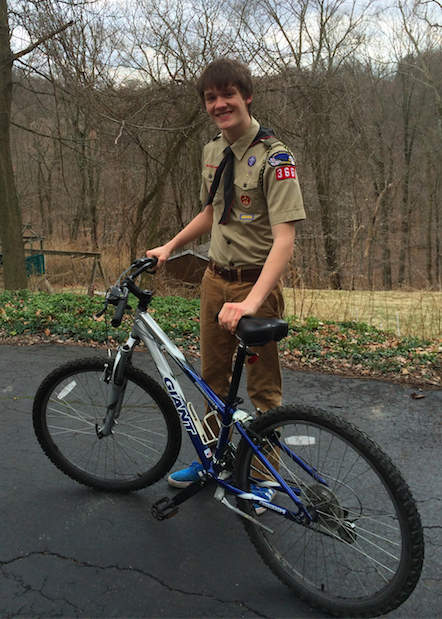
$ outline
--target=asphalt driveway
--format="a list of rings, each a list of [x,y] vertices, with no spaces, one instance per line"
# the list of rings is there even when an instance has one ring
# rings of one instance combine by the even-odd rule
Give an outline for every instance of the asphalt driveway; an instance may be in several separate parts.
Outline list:
[[[159,523],[150,514],[151,503],[171,491],[165,481],[137,493],[122,496],[96,492],[82,487],[60,473],[43,454],[33,433],[31,413],[34,394],[43,377],[59,364],[77,357],[97,355],[97,351],[73,346],[41,345],[18,347],[0,345],[0,450],[1,456],[0,617],[124,618],[265,617],[325,617],[323,613],[307,607],[276,579],[257,555],[246,535],[240,519],[214,501],[210,490],[204,491],[182,506],[177,517]],[[417,501],[426,536],[426,555],[423,573],[417,589],[403,606],[390,614],[391,618],[442,617],[442,518],[438,510],[442,505],[442,391],[423,391],[418,399],[411,397],[417,389],[373,380],[364,380],[284,370],[284,392],[286,402],[300,402],[332,410],[355,423],[370,434],[388,453],[403,473]],[[186,439],[177,466],[188,463],[192,456]],[[134,363],[144,368],[149,356],[139,353]]]

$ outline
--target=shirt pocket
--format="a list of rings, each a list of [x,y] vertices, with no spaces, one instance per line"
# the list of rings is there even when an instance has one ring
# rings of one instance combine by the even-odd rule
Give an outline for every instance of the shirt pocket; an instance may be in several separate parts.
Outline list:
[[[241,178],[234,181],[235,187],[236,204],[241,211],[247,212],[251,212],[251,210],[258,212],[262,209],[265,204],[265,200],[259,180],[259,175],[252,175],[254,176]]]
[[[206,166],[202,171],[202,178],[200,194],[201,204],[205,205],[207,201],[209,195],[209,191],[215,175],[216,171],[216,167]]]

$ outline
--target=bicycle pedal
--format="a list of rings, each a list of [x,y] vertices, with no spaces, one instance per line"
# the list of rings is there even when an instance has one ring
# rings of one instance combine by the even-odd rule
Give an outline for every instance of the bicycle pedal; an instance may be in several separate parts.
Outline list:
[[[156,519],[161,521],[170,518],[178,513],[178,508],[172,499],[168,497],[164,497],[157,501],[152,505],[151,512]]]

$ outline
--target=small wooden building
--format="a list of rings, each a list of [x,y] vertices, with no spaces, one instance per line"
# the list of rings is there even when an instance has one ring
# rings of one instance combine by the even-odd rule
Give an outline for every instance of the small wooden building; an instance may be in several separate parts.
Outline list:
[[[166,264],[166,271],[177,280],[195,284],[199,284],[209,261],[207,253],[209,248],[210,242],[197,247],[196,250],[187,249],[173,255],[169,259]]]

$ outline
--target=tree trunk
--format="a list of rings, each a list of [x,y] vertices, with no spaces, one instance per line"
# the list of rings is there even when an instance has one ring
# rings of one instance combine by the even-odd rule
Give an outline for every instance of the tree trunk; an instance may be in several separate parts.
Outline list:
[[[138,256],[138,245],[139,237],[143,229],[147,227],[149,231],[146,240],[149,248],[158,244],[163,231],[159,230],[159,225],[160,217],[163,205],[163,197],[168,177],[173,169],[180,153],[197,130],[196,126],[184,132],[180,132],[177,136],[172,137],[164,157],[162,170],[159,174],[155,183],[150,185],[148,181],[149,169],[149,157],[146,156],[145,169],[146,176],[143,196],[138,203],[135,220],[130,241],[130,254],[132,262]],[[183,121],[183,126],[192,125],[200,113],[200,108],[192,108],[188,113]],[[148,217],[145,216],[148,206],[152,206]]]
[[[323,168],[322,161],[319,156],[316,160],[316,165],[314,170],[318,201],[320,206],[326,264],[327,268],[327,276],[329,287],[339,291],[342,287],[341,273],[338,260],[338,246],[334,222],[334,216],[329,187],[329,183],[324,182],[324,176],[326,172]]]
[[[13,290],[23,289],[27,287],[27,283],[21,217],[14,177],[10,144],[10,125],[12,90],[12,75],[13,55],[10,48],[10,41],[7,8],[6,0],[0,0],[0,238],[2,246],[4,277],[4,289]]]

